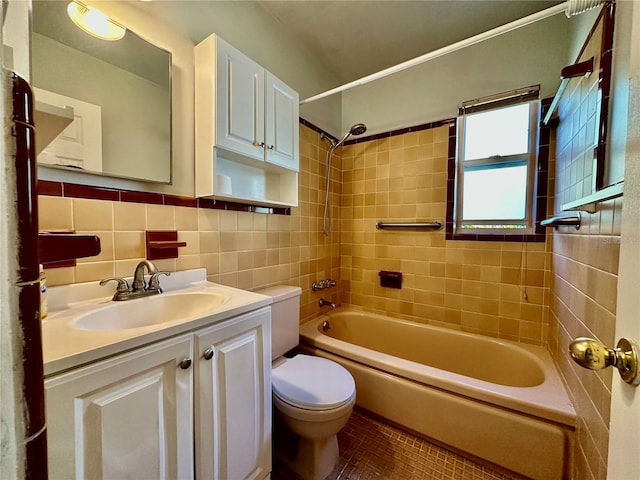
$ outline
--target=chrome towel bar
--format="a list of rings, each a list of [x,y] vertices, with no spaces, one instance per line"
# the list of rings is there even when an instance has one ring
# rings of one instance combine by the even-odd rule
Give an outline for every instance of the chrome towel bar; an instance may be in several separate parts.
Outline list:
[[[384,229],[400,228],[405,229],[428,229],[437,230],[442,228],[442,223],[437,221],[433,222],[384,222],[380,221],[376,223],[376,228],[381,230]]]

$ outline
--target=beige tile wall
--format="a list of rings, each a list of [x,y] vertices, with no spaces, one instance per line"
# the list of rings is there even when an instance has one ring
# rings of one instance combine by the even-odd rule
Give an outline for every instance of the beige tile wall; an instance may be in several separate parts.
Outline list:
[[[187,242],[187,246],[179,249],[179,258],[154,262],[161,269],[171,271],[193,268],[205,267],[211,281],[245,289],[254,289],[277,284],[288,284],[302,287],[302,320],[315,316],[319,310],[317,303],[321,293],[328,299],[338,300],[338,288],[316,293],[311,291],[311,283],[326,278],[339,279],[339,233],[327,238],[322,235],[322,205],[324,193],[326,142],[321,142],[318,132],[300,125],[301,167],[299,182],[299,207],[293,208],[290,216],[119,202],[74,198],[39,196],[40,230],[74,230],[79,233],[95,234],[100,237],[102,249],[100,256],[79,259],[76,267],[52,269],[47,270],[48,284],[55,285],[92,281],[114,276],[131,276],[137,263],[145,257],[145,229],[177,229],[179,240]],[[338,158],[334,165],[332,188],[332,196],[335,225],[339,227],[340,163]]]
[[[597,480],[606,477],[608,449],[612,369],[596,372],[581,368],[571,360],[568,354],[568,345],[576,337],[585,336],[595,338],[610,346],[615,346],[615,326],[622,198],[600,203],[595,214],[581,213],[582,224],[579,230],[569,227],[561,227],[553,235],[552,276],[551,285],[549,346],[555,361],[559,366],[578,416],[579,423],[576,449],[574,478]],[[575,184],[565,175],[550,180],[555,186],[555,203],[559,204],[563,194]],[[570,142],[577,131],[571,132],[571,122],[566,122],[558,128],[568,130],[558,132],[558,141]],[[559,172],[567,170],[564,156],[559,156],[554,163],[559,164],[555,171]],[[566,151],[568,146],[559,144],[556,151]],[[555,169],[550,165],[549,172]]]
[[[607,468],[612,374],[612,369],[596,372],[581,368],[568,357],[568,345],[575,337],[585,336],[595,338],[610,346],[615,345],[616,306],[622,199],[616,199],[599,204],[595,214],[581,213],[582,223],[580,230],[564,227],[553,233],[552,278],[550,304],[550,327],[549,344],[551,352],[563,375],[578,416],[578,431],[575,454],[574,478],[593,480],[607,477]],[[560,211],[564,203],[576,200],[592,193],[594,156],[593,146],[598,119],[599,74],[587,78],[573,79],[561,99],[558,113],[560,121],[556,130],[554,167],[548,170],[556,176],[551,179],[554,211]],[[599,59],[602,46],[602,21],[582,54],[581,60],[595,56],[594,73],[599,71]]]
[[[341,262],[341,301],[394,316],[532,344],[543,344],[547,339],[550,257],[544,243],[447,241],[444,230],[433,232],[375,230],[376,221],[445,221],[447,189],[448,125],[436,128],[351,145],[343,149],[343,186],[340,254]],[[380,287],[379,270],[401,271],[403,275],[403,286],[400,290]]]

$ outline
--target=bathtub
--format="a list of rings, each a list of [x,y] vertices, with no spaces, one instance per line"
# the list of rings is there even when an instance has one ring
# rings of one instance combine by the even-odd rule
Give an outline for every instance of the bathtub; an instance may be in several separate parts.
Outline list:
[[[303,324],[300,330],[302,351],[337,361],[351,372],[356,382],[357,405],[409,430],[448,446],[521,475],[536,479],[569,479],[573,441],[576,425],[575,412],[549,354],[545,349],[359,311],[340,308],[330,313]],[[330,329],[322,331],[325,320]]]

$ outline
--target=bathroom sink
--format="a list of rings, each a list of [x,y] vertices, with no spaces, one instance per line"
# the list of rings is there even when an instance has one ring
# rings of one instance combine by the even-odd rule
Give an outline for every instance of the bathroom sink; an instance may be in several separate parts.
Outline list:
[[[125,330],[172,322],[182,319],[215,312],[215,309],[228,301],[229,297],[214,293],[199,293],[162,294],[121,302],[114,302],[103,308],[93,310],[78,317],[73,323],[73,327],[78,330],[105,331]]]

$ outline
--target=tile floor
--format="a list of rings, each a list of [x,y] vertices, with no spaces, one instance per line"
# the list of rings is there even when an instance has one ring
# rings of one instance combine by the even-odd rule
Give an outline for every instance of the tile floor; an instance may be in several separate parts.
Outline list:
[[[394,480],[510,480],[514,478],[501,473],[385,423],[361,410],[354,410],[349,422],[338,435],[341,457],[339,463],[327,479]],[[272,480],[302,480],[290,470],[275,456],[272,475]]]

